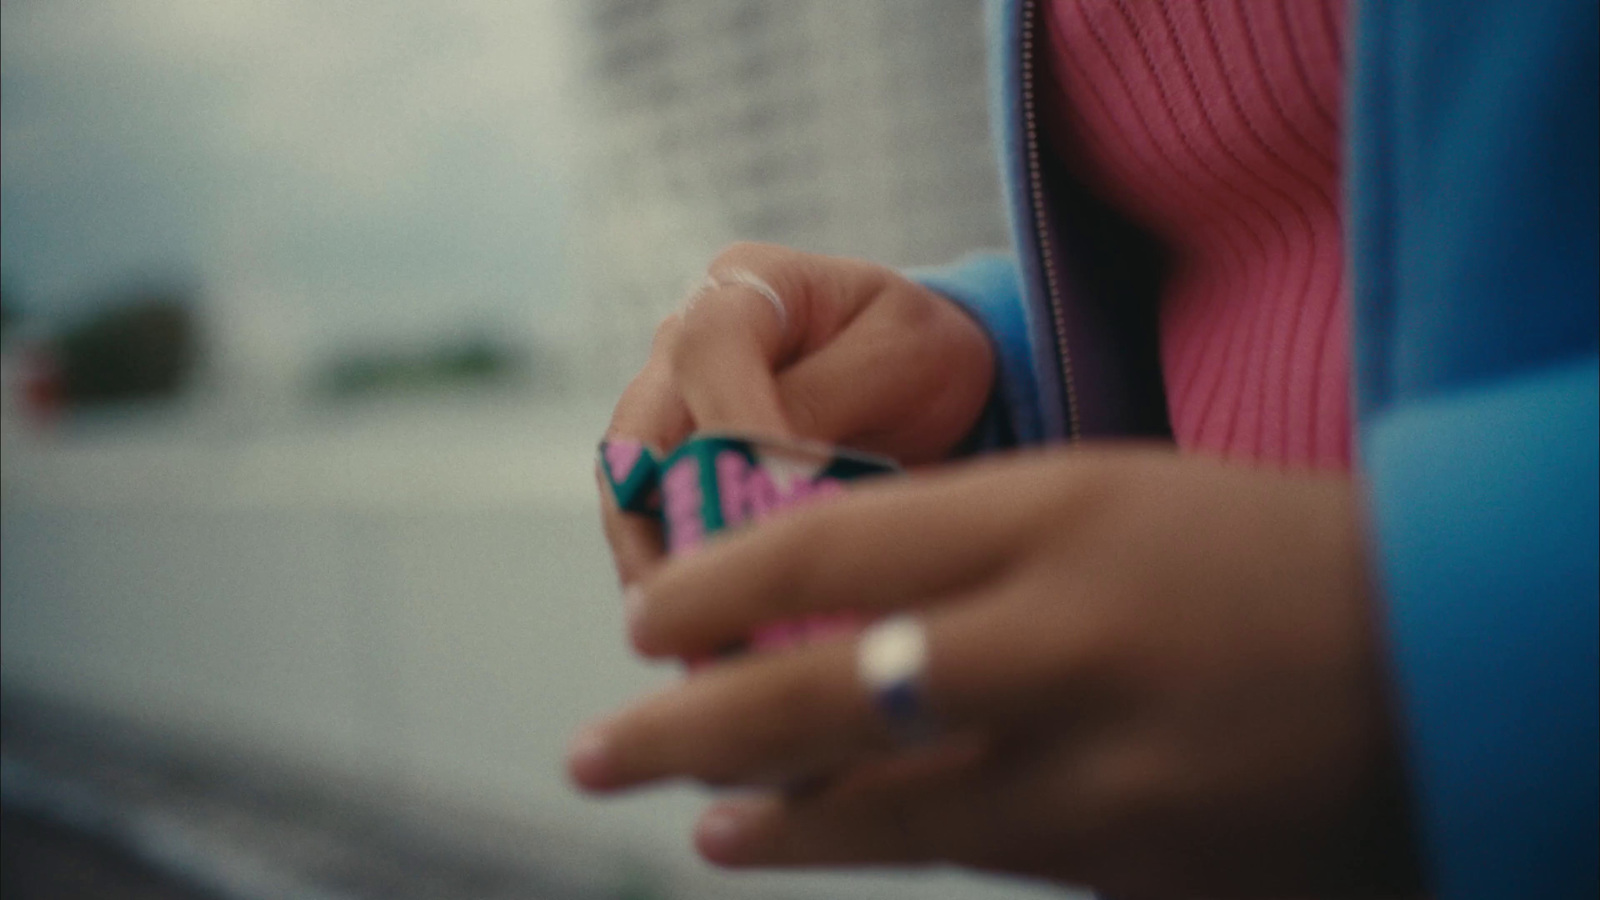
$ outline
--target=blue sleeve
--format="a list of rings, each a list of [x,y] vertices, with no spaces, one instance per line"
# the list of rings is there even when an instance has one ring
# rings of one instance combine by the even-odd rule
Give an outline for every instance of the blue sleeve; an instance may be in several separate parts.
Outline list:
[[[1362,464],[1369,482],[1374,566],[1386,618],[1396,699],[1432,890],[1441,898],[1594,897],[1600,890],[1600,784],[1597,591],[1600,343],[1597,320],[1600,229],[1600,7],[1591,0],[1462,3],[1458,0],[1365,0],[1358,4],[1349,155],[1352,267]]]
[[[944,266],[915,269],[905,274],[915,281],[951,299],[978,321],[992,340],[996,353],[996,389],[972,443],[985,449],[1040,442],[1044,432],[1040,417],[1039,389],[1035,379],[1026,319],[1015,259],[1007,254],[976,254]]]
[[[1425,402],[1398,406],[1375,419],[1364,440],[1381,585],[1387,601],[1391,649],[1434,888],[1440,898],[1595,897],[1597,889],[1597,723],[1600,719],[1600,642],[1597,502],[1600,465],[1600,362],[1591,358]]]

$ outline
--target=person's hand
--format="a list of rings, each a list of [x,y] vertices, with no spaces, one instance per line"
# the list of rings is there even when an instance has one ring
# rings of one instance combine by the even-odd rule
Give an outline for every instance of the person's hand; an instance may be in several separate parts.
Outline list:
[[[857,676],[853,637],[719,663],[587,730],[575,740],[569,764],[574,780],[590,791],[612,791],[676,777],[754,789],[748,796],[719,802],[700,821],[697,844],[711,860],[734,867],[942,862],[1042,876],[1131,896],[1408,891],[1418,886],[1366,578],[1355,488],[1344,478],[1266,473],[1154,449],[1060,450],[952,468],[870,487],[714,542],[692,557],[670,561],[642,583],[631,638],[646,655],[696,657],[766,621],[827,610],[912,611],[927,628],[925,698],[945,740],[914,749],[898,744]],[[812,783],[805,793],[761,786]]]
[[[719,255],[707,271],[719,285],[697,293],[689,307],[668,317],[659,325],[649,359],[621,396],[606,434],[669,450],[695,430],[729,430],[823,441],[888,455],[909,466],[941,459],[973,428],[994,380],[992,346],[979,325],[950,301],[884,267],[860,261],[807,254],[770,245],[736,244]],[[645,519],[620,512],[602,484],[602,516],[622,582],[631,583],[660,561],[660,532]],[[760,280],[782,301],[782,313],[748,282]]]

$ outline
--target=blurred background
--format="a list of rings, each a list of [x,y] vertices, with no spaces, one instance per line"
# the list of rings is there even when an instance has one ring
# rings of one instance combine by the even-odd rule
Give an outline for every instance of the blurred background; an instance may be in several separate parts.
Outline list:
[[[977,0],[674,0],[393,0],[343,3],[318,0],[5,0],[0,6],[1,573],[6,897],[71,895],[134,896],[498,897],[1022,897],[1041,889],[945,872],[730,876],[697,862],[686,837],[702,796],[684,787],[602,802],[576,795],[562,775],[563,745],[580,722],[677,675],[631,658],[593,497],[592,452],[616,394],[643,359],[651,330],[724,243],[751,238],[910,266],[1005,243],[986,125],[983,42]]]

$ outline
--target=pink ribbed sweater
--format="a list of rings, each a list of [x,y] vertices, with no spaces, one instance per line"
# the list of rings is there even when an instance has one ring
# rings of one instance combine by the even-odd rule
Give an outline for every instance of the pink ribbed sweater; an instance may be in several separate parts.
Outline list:
[[[1340,199],[1340,148],[1344,6],[1342,0],[1200,0],[1047,0],[1045,20],[1051,43],[1053,130],[1071,149],[1079,174],[1168,245],[1176,265],[1160,299],[1161,357],[1172,425],[1180,447],[1273,464],[1347,470],[1350,461],[1349,366]]]

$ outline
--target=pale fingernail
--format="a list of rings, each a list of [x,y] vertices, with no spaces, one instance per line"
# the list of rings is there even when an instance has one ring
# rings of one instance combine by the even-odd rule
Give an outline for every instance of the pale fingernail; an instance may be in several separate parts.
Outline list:
[[[695,834],[696,844],[702,854],[716,862],[735,862],[750,846],[757,822],[772,811],[773,803],[770,799],[751,799],[721,802],[700,818]]]
[[[611,743],[605,729],[600,726],[589,726],[580,731],[569,746],[567,756],[568,770],[574,780],[584,787],[593,788],[605,787],[609,773],[609,756]]]

